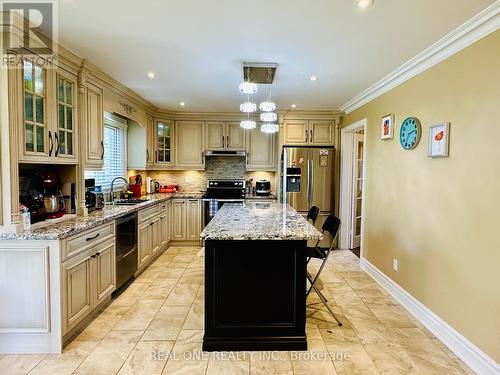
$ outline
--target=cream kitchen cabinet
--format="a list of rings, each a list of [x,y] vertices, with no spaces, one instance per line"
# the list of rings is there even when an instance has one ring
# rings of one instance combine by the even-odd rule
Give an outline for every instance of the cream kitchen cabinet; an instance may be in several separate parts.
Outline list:
[[[247,165],[246,169],[249,171],[266,170],[272,170],[276,169],[276,159],[277,161],[276,152],[276,135],[272,134],[262,133],[258,128],[246,133],[247,157]]]
[[[174,166],[174,152],[175,148],[174,141],[174,137],[175,133],[174,128],[174,122],[167,120],[157,120],[154,125],[154,135],[153,139],[154,149],[154,155],[153,159],[155,167],[161,169],[163,168],[168,169]]]
[[[84,159],[85,167],[93,169],[97,169],[102,168],[104,156],[104,122],[103,99],[103,89],[97,85],[87,81],[86,86],[86,122],[84,138],[85,148],[85,155]]]
[[[77,117],[77,76],[61,68],[55,69],[45,69],[29,62],[25,61],[22,69],[12,72],[21,83],[19,87],[19,92],[17,96],[19,103],[24,103],[20,106],[19,119],[19,141],[18,146],[20,162],[71,164],[76,164],[78,160],[78,153],[77,138],[78,134]]]
[[[129,121],[127,131],[127,165],[128,169],[145,170],[154,168],[154,122],[153,117],[148,115],[145,123],[140,123],[136,121]]]
[[[156,255],[163,247],[161,214],[160,209],[160,205],[156,205],[139,213],[138,240],[138,269],[142,269],[146,265],[147,265],[154,255]]]
[[[109,297],[116,287],[115,277],[115,240],[113,238],[103,242],[84,251],[62,263],[61,267],[62,279],[62,315],[63,335],[67,333],[81,321],[96,307],[102,302]]]
[[[147,223],[140,224],[138,230],[138,270],[144,267],[152,256],[152,246],[153,230],[152,226],[150,222],[145,222]]]
[[[186,240],[186,201],[182,199],[173,199],[172,202],[172,241]]]
[[[203,154],[205,142],[204,122],[194,121],[178,121],[175,125],[176,130],[175,135],[175,166],[179,169],[204,169],[204,161]]]
[[[171,210],[172,202],[171,200],[162,204],[161,209],[160,215],[161,237],[161,246],[163,247],[167,245],[171,240]]]
[[[187,199],[186,202],[186,240],[191,241],[198,241],[200,240],[202,212],[201,199]]]
[[[202,207],[200,199],[174,199],[172,202],[172,241],[199,241],[200,238],[202,218]]]
[[[301,145],[305,146],[310,145],[329,146],[333,146],[335,141],[334,126],[334,122],[326,120],[286,120],[283,125],[284,129],[284,144],[289,145]]]
[[[240,126],[240,122],[206,122],[206,149],[211,150],[232,150],[236,151],[245,150],[245,132]]]

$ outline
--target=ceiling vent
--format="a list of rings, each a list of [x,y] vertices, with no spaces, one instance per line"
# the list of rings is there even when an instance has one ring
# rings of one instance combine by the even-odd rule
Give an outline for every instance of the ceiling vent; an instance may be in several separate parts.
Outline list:
[[[244,62],[242,66],[243,70],[243,75],[244,81],[246,81],[258,84],[272,84],[274,80],[275,75],[278,64],[274,63],[258,63]]]

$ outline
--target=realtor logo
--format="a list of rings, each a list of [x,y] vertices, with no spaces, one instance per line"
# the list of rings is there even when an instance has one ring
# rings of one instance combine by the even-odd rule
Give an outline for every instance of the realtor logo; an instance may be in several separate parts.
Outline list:
[[[2,16],[1,21],[2,35],[2,65],[10,67],[18,67],[22,66],[22,60],[29,60],[38,65],[48,68],[53,67],[53,63],[57,56],[57,6],[56,1],[48,0],[14,1],[4,0],[0,0],[0,9]]]

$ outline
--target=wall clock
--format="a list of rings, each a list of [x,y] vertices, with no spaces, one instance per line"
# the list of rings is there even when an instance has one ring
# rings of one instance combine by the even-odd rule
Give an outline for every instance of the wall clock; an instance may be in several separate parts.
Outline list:
[[[400,133],[400,142],[402,147],[406,150],[411,150],[417,147],[420,140],[422,131],[420,122],[417,118],[413,117],[407,117],[403,122],[401,126]]]

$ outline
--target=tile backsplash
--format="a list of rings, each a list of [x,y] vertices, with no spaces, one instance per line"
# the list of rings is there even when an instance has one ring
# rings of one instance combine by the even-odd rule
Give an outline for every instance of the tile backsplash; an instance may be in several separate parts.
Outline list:
[[[206,159],[204,171],[196,171],[192,170],[186,171],[145,171],[129,170],[127,175],[141,174],[143,181],[143,193],[145,193],[145,181],[148,176],[162,184],[175,183],[179,185],[181,190],[187,192],[206,191],[207,180],[212,179],[242,179],[246,180],[253,179],[253,184],[255,187],[255,181],[263,179],[271,181],[271,192],[276,193],[276,173],[263,171],[255,172],[246,172],[245,157],[210,157]]]

